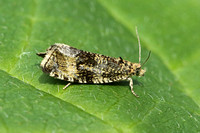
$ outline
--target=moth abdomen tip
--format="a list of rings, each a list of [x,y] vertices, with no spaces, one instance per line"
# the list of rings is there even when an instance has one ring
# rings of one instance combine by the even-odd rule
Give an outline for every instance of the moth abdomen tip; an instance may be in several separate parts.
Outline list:
[[[44,58],[46,54],[46,52],[39,52],[41,53],[36,53],[36,55],[37,55]]]

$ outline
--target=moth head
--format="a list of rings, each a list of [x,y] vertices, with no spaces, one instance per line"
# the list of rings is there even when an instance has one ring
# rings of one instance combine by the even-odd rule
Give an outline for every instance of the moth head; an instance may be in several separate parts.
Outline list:
[[[138,63],[133,63],[131,69],[131,74],[136,76],[140,76],[138,77],[143,76],[144,76],[144,74],[146,71],[140,67],[142,66]]]
[[[135,75],[138,76],[144,76],[144,73],[147,71],[143,69],[142,69],[140,64],[137,64],[136,66]]]
[[[133,73],[132,71],[133,75],[140,76],[144,76],[144,72],[145,74],[146,70],[142,69],[142,67],[148,60],[150,56],[151,52],[152,51],[150,51],[148,56],[146,60],[142,63],[142,66],[141,63],[134,63],[132,66]]]

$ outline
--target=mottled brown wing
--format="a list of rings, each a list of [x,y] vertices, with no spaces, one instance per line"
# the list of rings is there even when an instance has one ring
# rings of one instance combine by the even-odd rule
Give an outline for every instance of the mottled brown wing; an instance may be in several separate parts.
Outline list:
[[[63,80],[74,82],[75,79],[77,79],[77,74],[76,76],[77,71],[76,64],[76,58],[75,56],[81,51],[79,50],[74,48],[67,45],[59,44],[54,44],[56,45],[52,45],[49,49],[48,47],[45,57],[42,62],[41,65],[42,68],[44,72],[49,73],[50,76]]]
[[[127,72],[124,73],[123,65],[123,61],[121,57],[119,58],[113,58],[106,56],[98,54],[82,51],[78,54],[77,55],[76,61],[78,72],[77,70],[78,79],[80,79],[85,83],[108,83],[110,82],[122,80],[127,78],[127,75],[126,77],[122,76]]]
[[[114,58],[98,54],[88,52],[76,49],[67,45],[59,44],[55,44],[48,49],[45,57],[41,64],[43,71],[50,74],[50,76],[63,80],[70,81],[70,82],[87,83],[105,83],[122,80],[127,79],[128,75],[127,74],[128,72],[126,66],[127,61],[123,60],[120,56],[120,58]]]

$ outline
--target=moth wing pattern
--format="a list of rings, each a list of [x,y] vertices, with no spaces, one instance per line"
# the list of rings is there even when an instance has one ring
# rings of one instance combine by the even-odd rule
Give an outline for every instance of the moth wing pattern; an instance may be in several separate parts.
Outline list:
[[[49,73],[50,75],[51,76],[59,79],[68,81],[72,82],[87,83],[107,83],[122,80],[127,78],[128,77],[127,73],[129,72],[123,67],[124,62],[128,65],[126,61],[124,61],[121,57],[117,58],[113,58],[99,54],[97,54],[85,51],[80,50],[72,47],[68,45],[60,44],[55,44],[51,46],[51,47],[47,49],[47,53],[44,59],[41,64],[43,71]]]
[[[73,82],[73,78],[71,77],[77,76],[73,74],[76,70],[77,69],[73,66],[77,65],[74,63],[76,62],[74,56],[76,54],[80,52],[80,50],[75,50],[70,48],[73,48],[67,45],[57,44],[55,44],[48,48],[45,56],[41,64],[43,71],[50,74],[50,76],[63,80],[65,80]]]

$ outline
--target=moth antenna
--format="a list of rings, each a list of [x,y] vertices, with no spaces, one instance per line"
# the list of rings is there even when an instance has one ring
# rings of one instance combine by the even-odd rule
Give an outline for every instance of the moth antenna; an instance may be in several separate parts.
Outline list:
[[[149,51],[149,55],[148,56],[141,66],[141,67],[147,62],[150,57],[151,53],[151,51]]]
[[[137,26],[135,27],[136,29],[136,33],[138,41],[139,47],[139,64],[141,64],[141,47],[140,40],[137,28]]]

